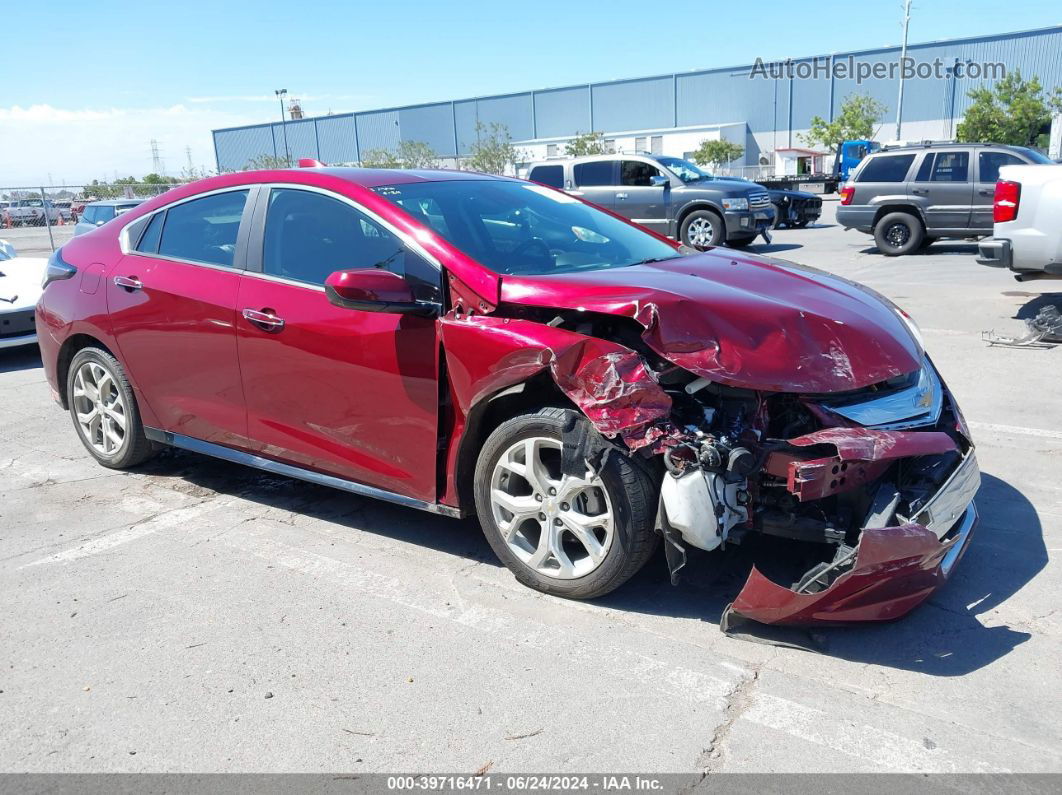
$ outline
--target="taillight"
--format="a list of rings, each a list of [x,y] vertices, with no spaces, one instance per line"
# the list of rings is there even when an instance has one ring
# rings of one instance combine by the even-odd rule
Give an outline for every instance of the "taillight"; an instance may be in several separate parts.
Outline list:
[[[1006,222],[1014,220],[1017,216],[1019,205],[1021,188],[1020,183],[1008,180],[998,180],[995,186],[993,209],[993,222]]]
[[[839,196],[840,196],[840,205],[849,205],[854,197],[855,187],[847,185],[841,189]]]

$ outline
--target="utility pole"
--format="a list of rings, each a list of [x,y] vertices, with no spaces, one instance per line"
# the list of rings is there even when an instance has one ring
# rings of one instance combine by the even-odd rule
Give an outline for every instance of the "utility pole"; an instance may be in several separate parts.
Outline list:
[[[287,89],[274,90],[280,102],[281,116],[285,153],[285,160],[287,167],[291,165],[290,153],[286,131],[286,124],[284,106],[284,97],[287,93]]]
[[[894,138],[898,141],[901,140],[901,126],[902,110],[904,90],[904,82],[903,69],[906,58],[911,4],[911,0],[905,0],[904,5],[903,36],[900,58],[900,66],[898,96],[896,112],[895,134]]]
[[[187,158],[188,168],[188,178],[193,179],[195,175],[195,170],[193,165],[192,152],[190,145],[186,145],[185,149]]]

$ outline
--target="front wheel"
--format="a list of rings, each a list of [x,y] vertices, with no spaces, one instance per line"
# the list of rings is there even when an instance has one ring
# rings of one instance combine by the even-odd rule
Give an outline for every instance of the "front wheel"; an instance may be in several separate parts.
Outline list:
[[[113,356],[99,348],[89,347],[78,351],[71,362],[67,379],[67,394],[70,413],[79,437],[87,450],[99,463],[108,468],[121,469],[132,467],[150,458],[156,451],[150,440],[146,438],[133,391],[121,365]]]
[[[725,238],[725,226],[722,217],[711,210],[697,210],[692,212],[683,220],[680,230],[680,239],[684,244],[696,248],[701,249],[722,244]]]
[[[572,422],[587,423],[585,418],[570,410],[549,407],[534,414],[522,415],[506,421],[492,433],[480,452],[475,475],[476,510],[485,535],[495,553],[524,585],[540,591],[569,598],[588,599],[603,596],[621,585],[642,567],[654,551],[658,538],[653,529],[656,490],[646,472],[627,456],[618,452],[610,453],[597,473],[587,467],[578,476],[561,472],[561,456],[564,431]]]

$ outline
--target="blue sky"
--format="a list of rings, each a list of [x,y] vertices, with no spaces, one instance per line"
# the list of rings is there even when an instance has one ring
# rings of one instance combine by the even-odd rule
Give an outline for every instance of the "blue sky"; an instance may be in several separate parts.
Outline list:
[[[6,2],[1,14],[4,62],[20,76],[0,86],[0,185],[25,180],[75,181],[120,172],[140,174],[151,169],[150,139],[158,138],[171,173],[187,164],[186,147],[192,147],[195,165],[211,165],[210,128],[272,119],[279,113],[272,89],[283,88],[302,99],[307,114],[320,114],[718,66],[896,44],[901,40],[901,0],[733,3],[677,0],[662,4],[622,0],[491,2],[340,2],[336,0],[229,0],[170,2],[112,0],[55,4]],[[916,0],[912,15],[911,42],[1043,27],[1062,22],[1057,1],[1021,0],[1011,5],[994,0]]]

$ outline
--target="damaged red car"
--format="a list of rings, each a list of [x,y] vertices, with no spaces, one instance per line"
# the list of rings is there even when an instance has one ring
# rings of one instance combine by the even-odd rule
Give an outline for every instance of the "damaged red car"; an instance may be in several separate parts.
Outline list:
[[[973,445],[959,409],[925,352],[918,330],[902,310],[868,289],[820,271],[724,248],[693,251],[563,192],[523,181],[462,172],[343,169],[310,164],[305,168],[230,174],[178,187],[62,247],[50,260],[36,320],[47,378],[87,451],[106,467],[133,467],[168,445],[448,516],[477,515],[491,547],[522,583],[573,599],[602,596],[632,577],[663,539],[672,574],[682,569],[690,546],[719,555],[756,534],[798,540],[814,551],[811,567],[795,581],[775,582],[755,568],[725,615],[778,625],[880,620],[902,616],[944,582],[967,544],[977,518],[973,498],[980,480]]]

